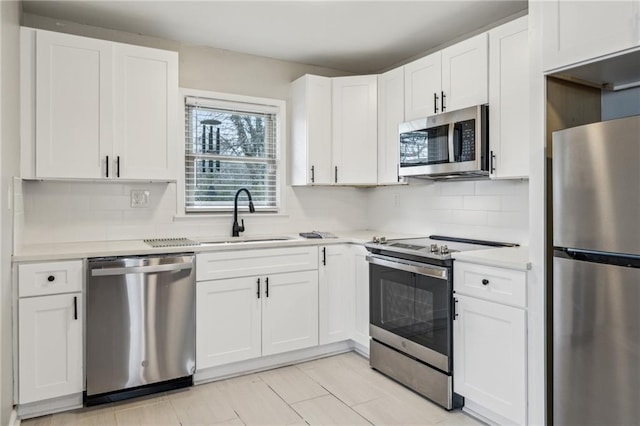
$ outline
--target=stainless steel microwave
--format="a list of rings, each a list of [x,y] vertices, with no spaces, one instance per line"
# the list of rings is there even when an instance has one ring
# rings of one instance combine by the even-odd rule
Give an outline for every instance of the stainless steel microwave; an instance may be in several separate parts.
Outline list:
[[[480,105],[464,109],[441,114],[400,124],[399,129],[400,163],[399,176],[412,176],[436,179],[463,178],[489,177],[488,133],[488,105]]]

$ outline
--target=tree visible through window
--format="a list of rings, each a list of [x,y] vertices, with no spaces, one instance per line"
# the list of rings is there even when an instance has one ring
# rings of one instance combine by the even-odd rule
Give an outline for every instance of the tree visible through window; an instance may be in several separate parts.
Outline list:
[[[187,98],[186,109],[186,143],[185,168],[186,174],[185,207],[187,212],[196,212],[228,210],[233,207],[235,192],[242,187],[246,187],[251,192],[256,209],[273,210],[277,209],[277,160],[276,156],[277,114],[273,112],[252,111],[251,104],[247,104],[246,111],[236,105],[232,109],[221,107],[214,107],[215,101],[209,100],[204,107],[195,99]]]

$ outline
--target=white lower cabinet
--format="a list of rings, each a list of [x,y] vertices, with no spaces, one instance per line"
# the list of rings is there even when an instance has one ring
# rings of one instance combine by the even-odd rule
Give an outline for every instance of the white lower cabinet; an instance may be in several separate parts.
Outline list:
[[[261,301],[258,297],[258,277],[243,277],[239,278],[207,281],[197,283],[196,307],[196,345],[197,349],[196,362],[198,370],[209,367],[261,356]]]
[[[262,276],[255,276],[197,282],[196,319],[196,366],[198,370],[259,357],[310,347],[318,344],[318,280],[316,271],[303,271]]]
[[[367,349],[369,348],[369,265],[366,259],[367,251],[364,246],[358,245],[353,245],[352,250],[354,262],[355,278],[354,276],[355,288],[355,322],[353,334],[353,340]]]
[[[19,389],[18,402],[22,404],[83,392],[83,387],[82,304],[82,292],[25,298],[19,299],[19,321],[18,325],[19,341],[18,354]]]
[[[492,419],[499,423],[506,421],[518,424],[526,424],[526,384],[527,312],[524,305],[509,305],[496,301],[504,298],[503,291],[489,291],[491,286],[504,284],[504,280],[495,279],[498,268],[464,263],[457,261],[454,267],[454,367],[454,391],[488,412],[481,413],[490,419],[493,412],[496,416]],[[467,290],[475,291],[470,284],[472,275],[480,274],[482,267],[487,269],[485,276],[477,278],[481,288],[488,290],[479,296],[462,294]],[[516,287],[526,286],[525,272],[522,272],[522,281],[514,280],[511,284]],[[465,270],[475,268],[474,274],[462,274]]]
[[[303,271],[270,276],[265,278],[265,296],[262,300],[262,355],[270,355],[314,346],[318,344],[318,276],[317,271]]]
[[[324,344],[342,341],[349,339],[353,325],[353,275],[352,260],[349,250],[350,246],[345,244],[338,245],[327,245],[319,249],[319,343]]]

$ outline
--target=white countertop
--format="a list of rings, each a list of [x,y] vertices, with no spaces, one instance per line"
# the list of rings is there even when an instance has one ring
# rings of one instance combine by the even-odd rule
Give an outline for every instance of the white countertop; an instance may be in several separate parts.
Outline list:
[[[505,268],[520,270],[527,270],[531,269],[531,264],[529,258],[529,251],[527,246],[520,246],[518,247],[509,247],[470,251],[457,253],[453,253],[452,257],[457,260],[473,263]]]
[[[383,235],[389,238],[406,238],[415,237],[415,235],[400,234],[367,230],[332,232],[339,238],[315,239],[305,239],[296,234],[274,235],[273,237],[287,237],[291,239],[275,241],[261,241],[241,242],[186,246],[153,248],[141,240],[101,241],[85,242],[39,244],[23,246],[13,254],[13,262],[45,261],[99,257],[139,255],[193,252],[197,253],[204,252],[236,250],[293,246],[342,244],[346,243],[361,244],[371,240],[374,235]],[[228,235],[207,237],[189,238],[196,241],[205,241],[231,239]],[[238,239],[264,238],[268,235],[247,235]]]

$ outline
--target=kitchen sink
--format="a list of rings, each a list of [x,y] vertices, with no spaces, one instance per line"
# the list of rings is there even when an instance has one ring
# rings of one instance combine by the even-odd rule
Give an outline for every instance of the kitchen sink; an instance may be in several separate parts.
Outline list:
[[[262,242],[266,242],[283,241],[296,239],[294,237],[282,236],[266,236],[264,237],[226,237],[224,238],[200,241],[200,245],[211,245],[234,244],[241,243]]]

